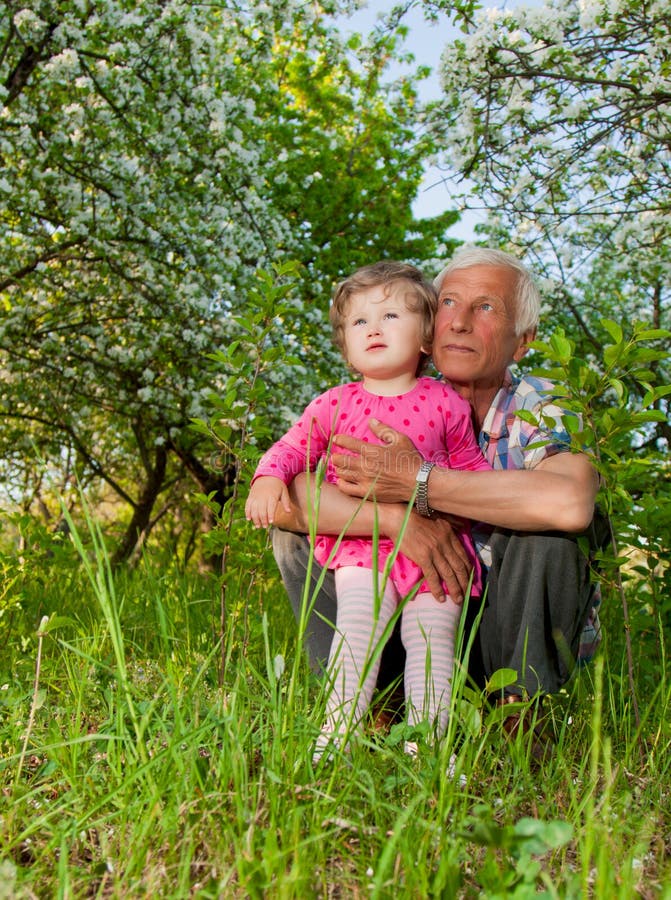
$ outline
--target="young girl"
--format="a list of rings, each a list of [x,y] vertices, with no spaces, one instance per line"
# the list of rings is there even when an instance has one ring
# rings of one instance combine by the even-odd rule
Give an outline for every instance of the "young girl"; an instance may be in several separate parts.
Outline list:
[[[290,510],[287,486],[300,471],[314,470],[320,458],[327,455],[326,481],[337,481],[328,461],[333,435],[346,433],[379,444],[367,425],[372,417],[405,432],[428,462],[460,469],[488,469],[472,430],[470,405],[446,384],[420,375],[430,352],[437,301],[435,291],[414,266],[388,261],[361,268],[337,287],[330,313],[335,339],[349,366],[361,375],[361,380],[333,388],[311,402],[295,425],[260,459],[246,505],[246,517],[259,527],[271,525],[278,502]],[[386,585],[379,574],[395,548],[392,541],[380,535],[375,549],[373,539],[318,535],[313,550],[318,563],[336,570],[337,617],[328,670],[333,685],[327,702],[327,717],[314,755],[317,760],[331,740],[357,729],[370,705],[381,657],[365,668],[397,606],[422,580],[422,570],[401,554],[396,555]],[[406,602],[401,614],[401,636],[406,652],[404,683],[408,720],[411,725],[428,718],[440,737],[446,729],[450,703],[455,633],[461,610],[447,595],[439,603],[422,582],[415,597]],[[468,528],[459,533],[473,564],[472,594],[480,592],[480,571]],[[418,504],[427,500],[418,493]]]

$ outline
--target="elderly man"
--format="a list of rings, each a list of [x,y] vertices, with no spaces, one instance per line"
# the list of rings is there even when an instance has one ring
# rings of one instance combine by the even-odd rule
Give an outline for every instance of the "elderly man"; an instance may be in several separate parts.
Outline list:
[[[419,564],[437,597],[444,581],[454,601],[462,601],[469,574],[464,551],[450,528],[449,515],[472,519],[487,572],[487,592],[475,646],[485,678],[504,667],[517,671],[517,683],[508,688],[502,702],[554,692],[568,679],[594,599],[588,564],[576,538],[591,526],[598,479],[588,456],[571,450],[553,385],[535,377],[514,378],[509,367],[523,357],[536,332],[541,297],[527,271],[515,258],[496,250],[464,247],[434,280],[439,296],[432,355],[437,369],[472,406],[474,427],[493,471],[463,472],[426,464],[412,443],[388,424],[371,421],[371,430],[384,444],[365,443],[342,435],[336,442],[346,452],[333,455],[339,487],[323,486],[318,511],[319,533],[371,534],[374,528],[394,539],[401,537],[401,550]],[[308,553],[305,538],[275,528],[273,548],[294,609],[300,610]],[[330,572],[326,572],[307,631],[308,651],[315,669],[327,658],[336,611]],[[311,504],[302,475],[293,485],[294,512],[290,517],[280,511],[275,523],[283,529],[307,532]],[[408,503],[416,492],[415,509],[405,530],[403,525]],[[523,409],[537,417],[536,425],[514,414]],[[520,723],[517,717],[510,716],[511,731]],[[315,581],[322,573],[312,570]]]

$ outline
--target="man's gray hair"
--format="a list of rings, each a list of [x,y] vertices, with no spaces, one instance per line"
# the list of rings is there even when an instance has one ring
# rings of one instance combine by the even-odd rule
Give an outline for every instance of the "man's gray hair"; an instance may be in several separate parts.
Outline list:
[[[453,271],[479,265],[500,266],[514,270],[517,275],[517,283],[515,301],[515,329],[518,336],[527,331],[535,331],[539,321],[541,302],[540,294],[529,271],[517,258],[501,250],[469,246],[459,248],[450,261],[442,270],[434,280],[434,286],[439,294],[445,276]]]

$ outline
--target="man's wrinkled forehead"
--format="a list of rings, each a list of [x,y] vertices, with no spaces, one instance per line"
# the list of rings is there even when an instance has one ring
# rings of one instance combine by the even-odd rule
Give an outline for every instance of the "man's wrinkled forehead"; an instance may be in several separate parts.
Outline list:
[[[473,293],[482,298],[501,300],[505,302],[514,301],[517,282],[517,276],[515,272],[505,267],[486,264],[474,264],[470,266],[462,266],[450,269],[444,269],[434,281],[434,285],[440,297],[444,297],[447,293],[457,293],[462,290]]]

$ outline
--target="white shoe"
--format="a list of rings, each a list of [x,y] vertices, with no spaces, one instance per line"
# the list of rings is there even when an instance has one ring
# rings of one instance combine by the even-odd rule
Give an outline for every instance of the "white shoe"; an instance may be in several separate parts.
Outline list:
[[[337,734],[326,732],[322,732],[317,739],[313,753],[312,759],[312,763],[315,767],[322,761],[329,763],[334,762],[334,752],[340,750],[342,746],[342,736]]]
[[[453,780],[456,775],[456,766],[457,758],[455,754],[452,754],[449,761],[446,775],[448,779]],[[458,783],[461,788],[465,787],[467,783],[467,778],[463,773],[458,776]]]

